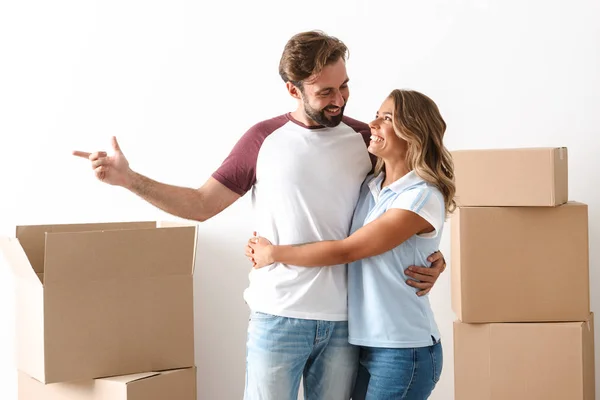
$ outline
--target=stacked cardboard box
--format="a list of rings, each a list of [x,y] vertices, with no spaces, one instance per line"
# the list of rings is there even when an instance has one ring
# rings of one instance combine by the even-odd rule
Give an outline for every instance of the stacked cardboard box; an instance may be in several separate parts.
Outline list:
[[[458,208],[451,221],[452,307],[458,318],[454,325],[455,400],[546,399],[593,400],[595,395],[593,315],[590,311],[588,254],[588,205],[568,200],[568,160],[566,148],[528,148],[524,149],[470,150],[453,152],[457,189],[456,197]]]
[[[0,237],[0,248],[16,279],[17,368],[19,372],[19,400],[130,400],[153,399],[196,400],[193,319],[193,272],[196,242],[196,228],[192,226],[162,225],[155,222],[25,226],[17,226],[16,237]]]

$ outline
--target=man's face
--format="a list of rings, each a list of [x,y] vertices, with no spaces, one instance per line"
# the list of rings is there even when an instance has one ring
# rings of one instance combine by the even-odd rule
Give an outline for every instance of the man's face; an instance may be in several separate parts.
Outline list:
[[[325,66],[318,76],[307,79],[304,83],[301,91],[302,105],[306,116],[318,124],[329,127],[336,127],[342,120],[344,109],[349,96],[348,79],[344,60],[340,59],[335,63]]]

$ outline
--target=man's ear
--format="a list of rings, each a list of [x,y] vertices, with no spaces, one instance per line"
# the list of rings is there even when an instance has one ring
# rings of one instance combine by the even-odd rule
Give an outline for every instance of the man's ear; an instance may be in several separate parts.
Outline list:
[[[300,90],[297,86],[292,83],[288,81],[287,83],[286,81],[286,87],[290,95],[294,98],[299,100],[301,99],[301,95]]]

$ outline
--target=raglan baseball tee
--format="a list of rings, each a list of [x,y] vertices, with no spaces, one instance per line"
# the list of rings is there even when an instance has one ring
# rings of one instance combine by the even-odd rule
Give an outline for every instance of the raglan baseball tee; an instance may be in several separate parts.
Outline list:
[[[372,168],[372,159],[366,149],[371,134],[368,125],[347,117],[336,127],[308,127],[297,121],[289,113],[258,123],[246,132],[212,176],[231,190],[241,195],[251,190],[256,232],[276,244],[295,244],[326,240],[338,240],[347,238],[362,182]],[[249,286],[244,293],[244,299],[252,310],[285,317],[337,321],[347,320],[347,265],[309,268],[276,263],[260,269],[252,269],[249,276]]]

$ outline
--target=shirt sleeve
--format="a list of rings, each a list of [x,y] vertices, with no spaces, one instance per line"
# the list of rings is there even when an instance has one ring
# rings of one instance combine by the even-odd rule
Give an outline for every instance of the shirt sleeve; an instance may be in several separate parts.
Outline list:
[[[255,125],[246,132],[239,140],[217,170],[213,172],[212,177],[225,186],[236,193],[243,196],[248,191],[252,188],[256,181],[256,167],[258,155],[261,147],[266,137],[285,123],[285,118],[279,117]]]
[[[430,187],[417,187],[400,193],[390,206],[392,208],[407,210],[415,213],[424,219],[432,225],[436,231],[419,236],[427,237],[436,237],[443,226],[445,219],[445,207],[442,194],[437,189]]]

